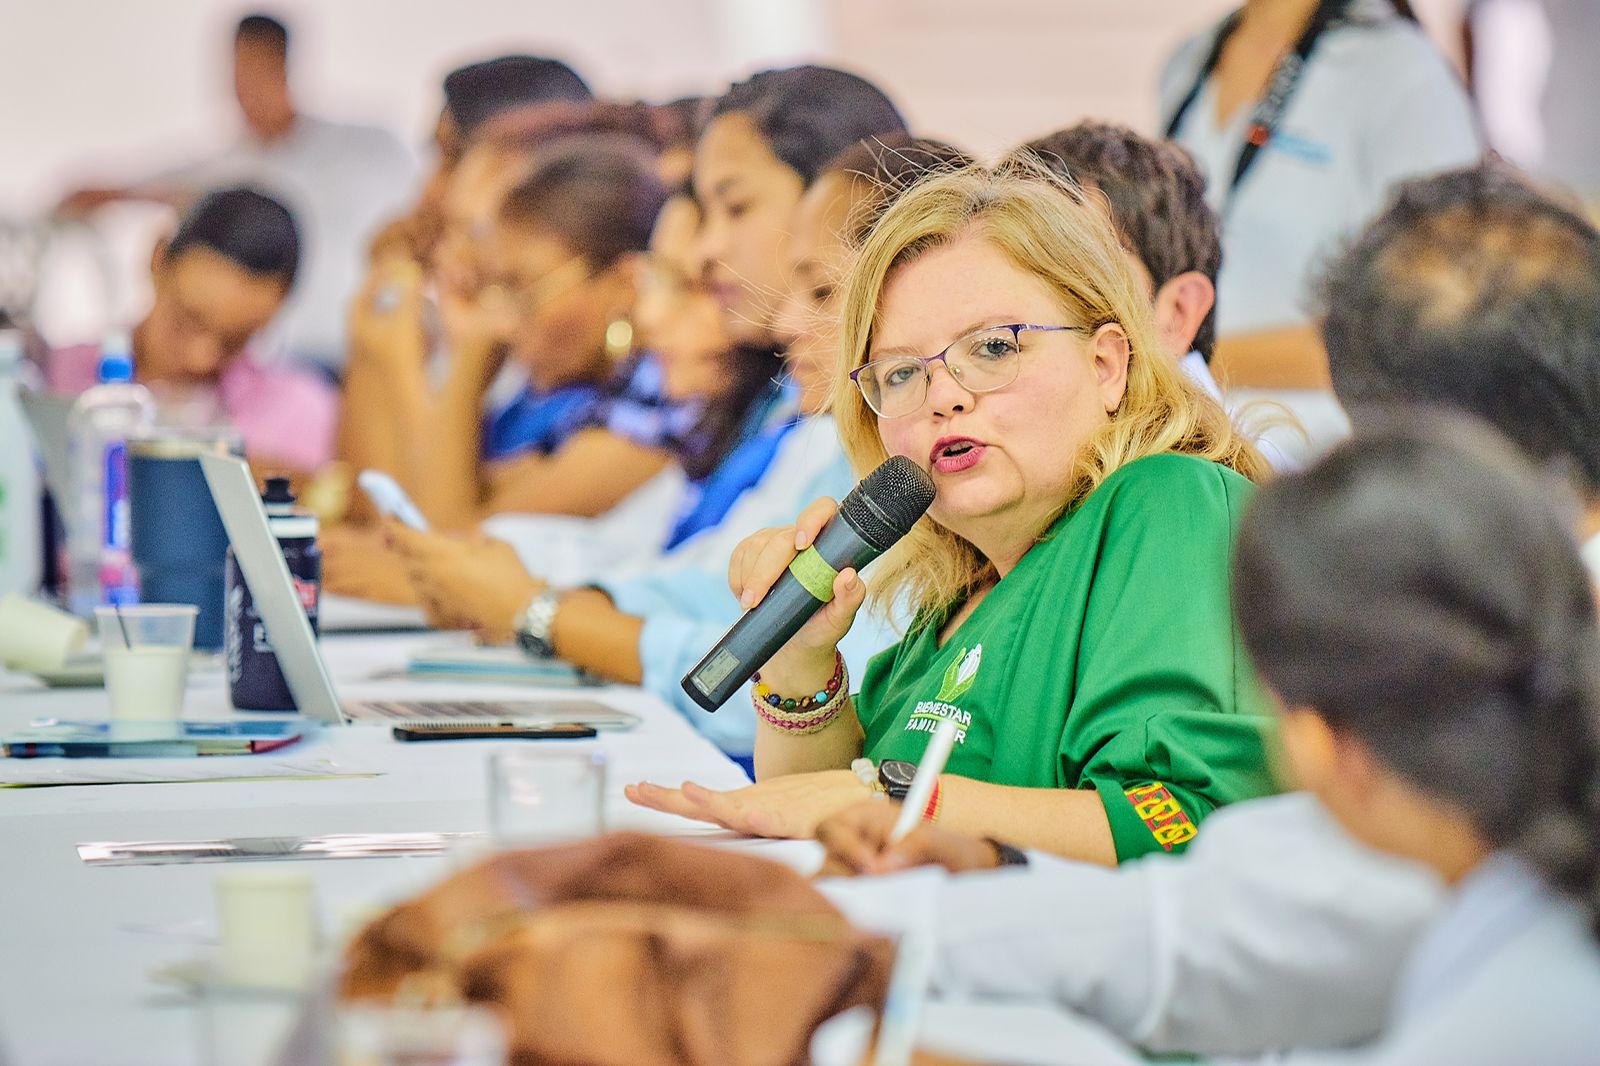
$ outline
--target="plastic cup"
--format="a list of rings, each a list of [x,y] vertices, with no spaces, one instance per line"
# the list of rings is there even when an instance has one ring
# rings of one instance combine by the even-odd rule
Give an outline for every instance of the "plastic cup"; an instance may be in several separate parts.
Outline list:
[[[87,640],[88,631],[83,621],[72,615],[16,593],[10,593],[0,599],[0,663],[26,671],[49,671],[62,669],[69,658],[81,651]]]
[[[577,750],[562,748],[494,752],[489,761],[489,827],[495,847],[534,846],[582,839],[601,834],[608,767],[603,753],[596,748]]]
[[[218,975],[234,986],[273,989],[303,988],[314,970],[320,938],[312,877],[299,870],[257,869],[229,869],[218,874],[214,882],[219,934]]]
[[[114,736],[132,740],[139,724],[169,724],[181,718],[197,608],[191,605],[148,604],[95,608],[104,657]],[[154,736],[161,730],[148,730]]]

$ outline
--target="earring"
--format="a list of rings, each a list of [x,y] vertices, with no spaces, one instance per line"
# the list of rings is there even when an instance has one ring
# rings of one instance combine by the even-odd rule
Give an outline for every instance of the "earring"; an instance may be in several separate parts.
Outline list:
[[[621,361],[633,352],[634,328],[630,319],[625,315],[619,315],[607,323],[604,335],[604,346],[607,356],[613,361]]]

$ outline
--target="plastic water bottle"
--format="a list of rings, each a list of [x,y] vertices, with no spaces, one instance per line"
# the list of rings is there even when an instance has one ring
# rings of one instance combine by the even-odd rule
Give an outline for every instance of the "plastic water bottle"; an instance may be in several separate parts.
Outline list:
[[[32,594],[38,587],[41,575],[41,487],[32,438],[25,419],[18,392],[23,343],[21,332],[11,329],[0,329],[0,597],[10,592]]]
[[[115,334],[103,345],[97,384],[84,392],[74,404],[69,417],[69,454],[73,487],[68,524],[69,601],[74,613],[88,615],[97,604],[138,602],[138,583],[130,552],[127,441],[149,431],[155,420],[155,403],[147,389],[132,382],[133,364],[128,336]]]

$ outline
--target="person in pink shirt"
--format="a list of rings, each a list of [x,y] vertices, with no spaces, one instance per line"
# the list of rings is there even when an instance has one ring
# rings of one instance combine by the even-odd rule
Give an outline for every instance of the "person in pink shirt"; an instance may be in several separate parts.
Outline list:
[[[292,217],[281,204],[251,189],[233,188],[211,192],[189,209],[171,238],[158,243],[152,257],[153,300],[148,314],[132,331],[135,378],[154,391],[166,422],[227,424],[238,433],[256,466],[284,472],[312,472],[331,459],[337,418],[337,390],[317,371],[264,363],[250,351],[250,339],[275,316],[293,285],[300,258],[299,237]],[[47,384],[54,391],[73,394],[95,384],[100,348],[85,345],[53,351],[46,368]]]

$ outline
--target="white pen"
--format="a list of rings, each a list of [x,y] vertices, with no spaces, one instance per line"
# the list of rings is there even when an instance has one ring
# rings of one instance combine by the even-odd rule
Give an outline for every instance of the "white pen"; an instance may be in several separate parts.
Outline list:
[[[944,718],[936,728],[918,765],[898,818],[889,837],[890,845],[898,843],[919,824],[936,782],[943,770],[954,745],[958,726],[953,718]]]

